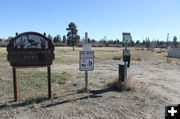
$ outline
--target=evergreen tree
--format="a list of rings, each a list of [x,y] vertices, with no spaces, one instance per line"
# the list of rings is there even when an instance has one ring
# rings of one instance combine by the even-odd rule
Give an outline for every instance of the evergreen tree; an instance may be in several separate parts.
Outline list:
[[[53,38],[53,43],[60,43],[61,42],[61,38],[60,35],[58,35]]]
[[[130,41],[130,46],[133,47],[134,47],[134,43],[135,44],[133,40]]]
[[[150,46],[150,42],[149,37],[145,39],[147,40],[145,42],[146,48],[149,48]]]
[[[49,34],[48,33],[48,38],[52,41],[53,41],[53,37]]]
[[[63,41],[61,42],[66,43],[67,42],[66,37],[67,36],[63,35]]]
[[[173,40],[174,47],[177,47],[178,46],[177,37],[175,36],[174,35]]]
[[[7,42],[8,42],[14,37],[9,36],[8,39],[4,40]]]
[[[80,38],[79,34],[78,36],[77,33],[78,31],[76,26],[75,23],[71,22],[68,26],[69,27],[65,29],[68,31],[67,36],[67,45],[69,46],[73,46],[73,50],[74,52],[74,47],[78,42]]]
[[[137,45],[135,46],[139,46],[140,45],[140,41],[138,39],[135,44]]]

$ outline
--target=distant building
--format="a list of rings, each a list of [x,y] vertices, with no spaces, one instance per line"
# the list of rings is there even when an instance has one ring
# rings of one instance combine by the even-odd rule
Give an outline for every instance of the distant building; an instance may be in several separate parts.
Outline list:
[[[0,41],[0,47],[6,47],[8,43],[4,41]]]
[[[170,48],[169,46],[168,51],[168,56],[173,57],[180,58],[180,48]]]

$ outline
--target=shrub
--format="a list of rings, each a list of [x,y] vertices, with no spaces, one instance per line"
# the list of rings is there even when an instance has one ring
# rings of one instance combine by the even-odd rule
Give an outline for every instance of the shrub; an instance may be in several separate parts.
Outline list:
[[[125,90],[126,91],[130,91],[131,89],[131,91],[135,90],[135,88],[134,84],[131,83],[131,76],[128,76],[126,80],[124,82],[120,81],[119,81],[118,77],[115,78],[112,83],[109,83],[108,86],[110,88],[117,91],[121,91]]]

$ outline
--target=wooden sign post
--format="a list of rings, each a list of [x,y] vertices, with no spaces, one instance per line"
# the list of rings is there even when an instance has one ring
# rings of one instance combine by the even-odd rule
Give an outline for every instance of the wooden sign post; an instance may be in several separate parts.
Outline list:
[[[51,66],[47,67],[48,73],[48,97],[51,98],[52,97],[51,88],[51,67],[49,67]]]
[[[47,67],[48,83],[48,97],[50,98],[52,97],[51,90],[51,66],[52,62],[54,59],[54,46],[51,40],[47,38],[45,32],[43,36],[42,34],[35,32],[26,32],[21,34],[16,33],[16,37],[12,38],[9,42],[7,46],[7,50],[8,54],[7,55],[7,59],[12,67],[13,74],[13,78],[14,96],[14,101],[18,101],[18,88],[16,72],[16,68],[20,68],[39,67]]]
[[[14,94],[14,101],[16,102],[18,99],[18,93],[17,88],[18,90],[17,85],[17,81],[16,72],[16,68],[12,68],[13,74],[13,80]]]

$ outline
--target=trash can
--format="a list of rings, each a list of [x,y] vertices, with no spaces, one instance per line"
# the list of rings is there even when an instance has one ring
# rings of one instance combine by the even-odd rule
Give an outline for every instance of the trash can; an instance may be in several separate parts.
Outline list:
[[[119,68],[119,81],[123,81],[124,82],[126,75],[126,65],[124,64],[118,64]]]

